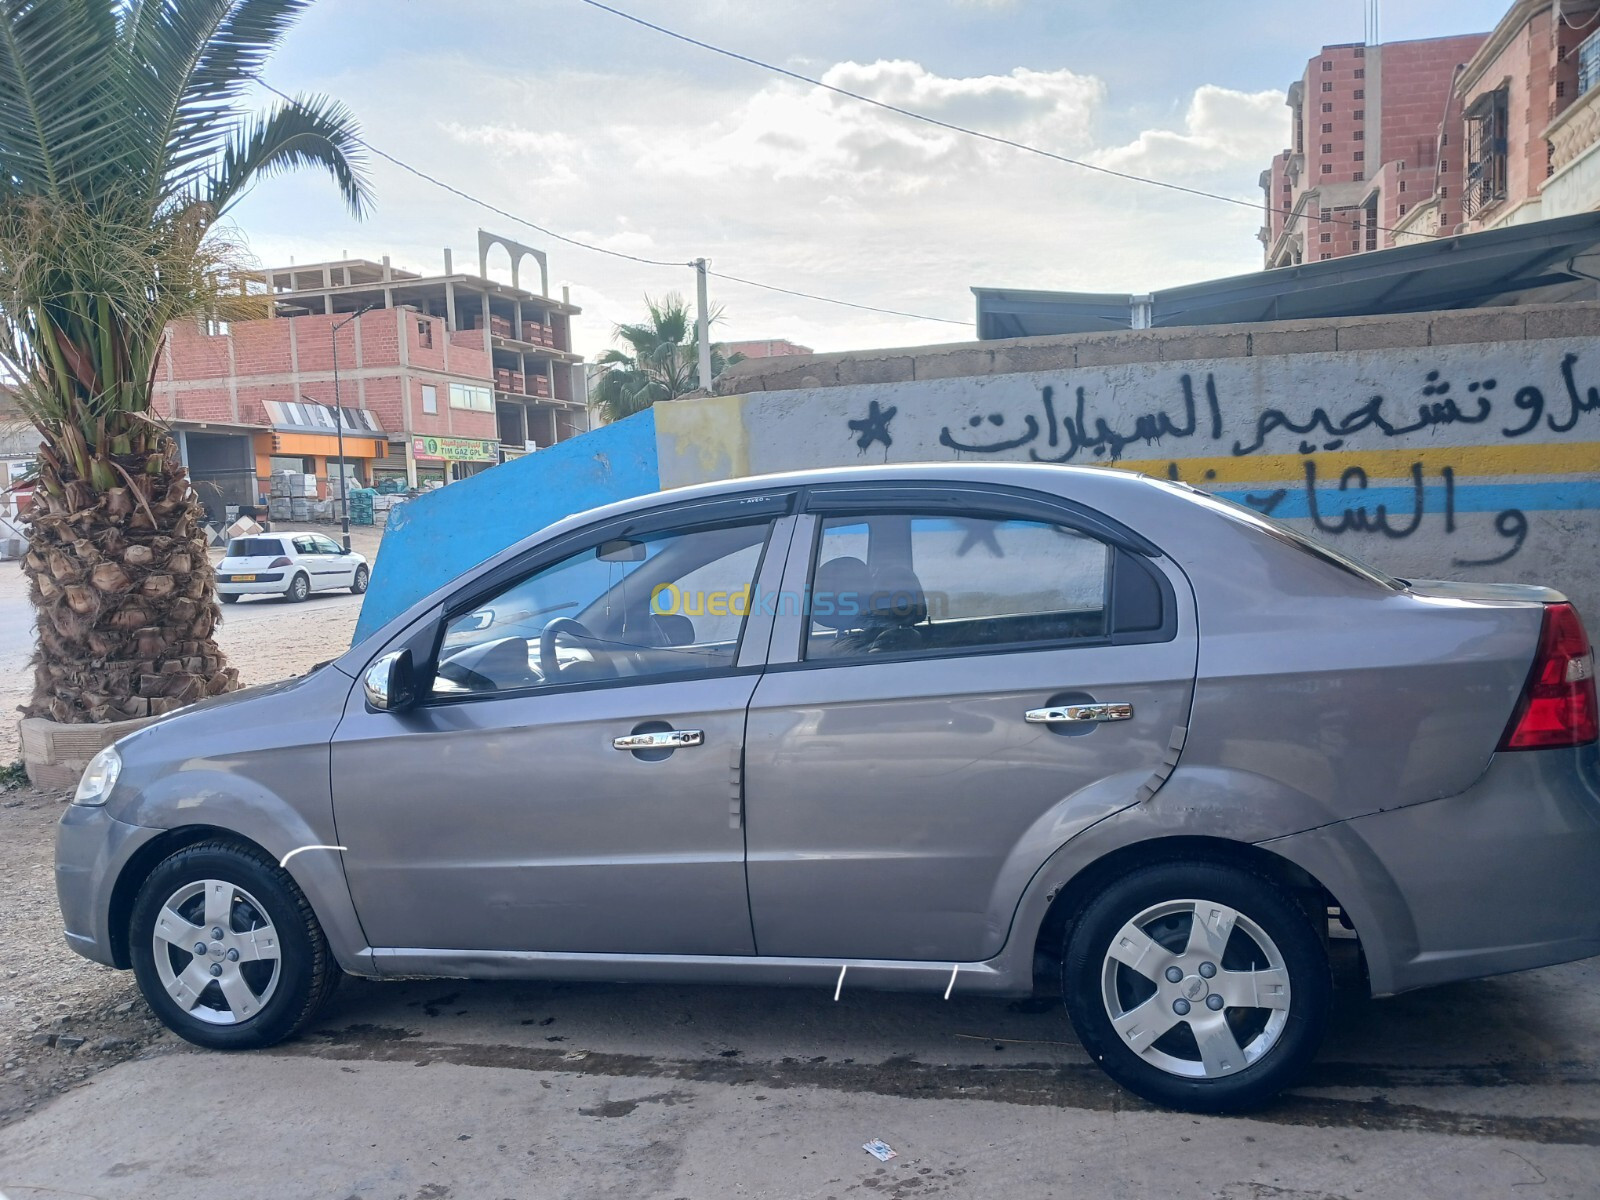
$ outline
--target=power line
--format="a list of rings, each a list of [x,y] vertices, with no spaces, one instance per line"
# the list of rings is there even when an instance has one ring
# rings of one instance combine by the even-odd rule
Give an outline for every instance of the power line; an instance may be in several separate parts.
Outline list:
[[[693,268],[695,263],[647,258],[591,243],[563,234],[529,219],[499,207],[416,167],[374,145],[360,136],[354,136],[351,140],[373,155],[430,184],[506,219],[533,229],[550,238],[581,249],[649,266],[677,268]],[[731,282],[758,289],[844,307],[904,318],[970,327],[973,322],[892,309],[795,290],[715,271],[707,273]],[[292,104],[296,100],[256,75],[254,80],[267,91]]]
[[[1236,197],[1114,169],[1064,155],[1013,139],[953,123],[831,84],[817,78],[683,34],[597,0],[579,0],[586,5],[697,48],[854,100],[858,102],[945,130],[1010,148],[1111,177],[1242,207],[1257,211],[1262,209],[1293,218],[1294,209]],[[1332,218],[1327,224],[1348,224],[1355,230],[1365,229],[1430,237],[1443,236],[1415,231],[1403,231],[1373,224],[1365,226],[1361,221]]]

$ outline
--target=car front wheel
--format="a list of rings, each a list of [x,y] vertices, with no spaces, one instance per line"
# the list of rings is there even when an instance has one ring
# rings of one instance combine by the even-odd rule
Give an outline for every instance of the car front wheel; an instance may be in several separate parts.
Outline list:
[[[163,1023],[186,1040],[212,1049],[246,1049],[272,1045],[292,1036],[312,1020],[337,985],[339,971],[308,902],[288,874],[259,852],[219,840],[184,848],[159,864],[140,888],[130,920],[130,947],[137,981],[148,1003]]]
[[[364,594],[367,589],[369,581],[369,569],[364,565],[357,568],[351,587],[351,593],[358,595]]]
[[[1171,862],[1144,867],[1121,877],[1087,905],[1068,935],[1063,971],[1063,998],[1083,1046],[1112,1078],[1140,1096],[1164,1106],[1198,1112],[1226,1112],[1259,1106],[1296,1081],[1319,1048],[1331,1003],[1331,978],[1323,940],[1304,911],[1273,883],[1247,871],[1213,862]]]

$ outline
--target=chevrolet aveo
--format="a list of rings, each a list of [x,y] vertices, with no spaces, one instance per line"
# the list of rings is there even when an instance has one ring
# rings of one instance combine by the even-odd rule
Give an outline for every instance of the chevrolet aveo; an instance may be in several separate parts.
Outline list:
[[[150,1006],[179,1035],[210,1048],[264,1047],[306,1027],[343,972],[373,976],[709,981],[879,988],[1062,998],[1084,1048],[1115,1080],[1157,1103],[1208,1112],[1257,1105],[1294,1081],[1316,1052],[1330,1010],[1329,932],[1353,930],[1374,996],[1600,954],[1600,766],[1592,653],[1573,606],[1547,588],[1393,580],[1255,514],[1184,486],[1113,471],[1011,464],[822,471],[721,483],[636,499],[565,519],[465,573],[310,675],[201,704],[127,736],[92,762],[59,828],[57,870],[67,941],[90,959],[134,971]]]

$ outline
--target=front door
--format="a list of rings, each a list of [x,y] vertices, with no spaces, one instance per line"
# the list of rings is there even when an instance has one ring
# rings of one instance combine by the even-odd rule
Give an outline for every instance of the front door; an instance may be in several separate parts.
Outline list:
[[[349,587],[353,582],[356,565],[355,556],[345,553],[341,544],[319,534],[312,537],[319,557],[318,570],[322,572],[322,586],[329,588]]]
[[[747,519],[600,537],[482,595],[468,595],[448,608],[431,693],[408,712],[368,710],[358,687],[332,745],[335,815],[353,897],[369,941],[383,948],[618,953],[745,954],[753,951],[746,892],[739,784],[744,720],[760,667],[738,665],[748,597],[764,554],[772,522]]]
[[[973,499],[982,512],[908,495],[900,508],[892,492],[852,512],[819,489],[791,555],[811,558],[804,572],[792,561],[790,579],[809,578],[809,612],[775,628],[770,665],[754,695],[747,728],[746,785],[749,892],[758,951],[764,955],[967,962],[993,957],[1003,947],[1020,892],[1043,859],[1081,827],[1142,798],[1188,719],[1196,662],[1192,597],[1180,573],[1103,537],[1105,525],[1042,517],[1034,504],[1009,516],[1005,499]]]

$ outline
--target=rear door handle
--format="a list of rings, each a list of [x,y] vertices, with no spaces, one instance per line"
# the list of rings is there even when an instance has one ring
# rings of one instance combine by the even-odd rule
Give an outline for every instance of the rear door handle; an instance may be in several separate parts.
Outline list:
[[[1121,702],[1074,704],[1028,710],[1025,714],[1025,722],[1039,724],[1111,722],[1130,719],[1133,715],[1133,705]]]
[[[633,734],[615,738],[612,743],[614,748],[621,751],[630,751],[660,749],[672,749],[703,745],[704,737],[702,730],[668,730]]]

